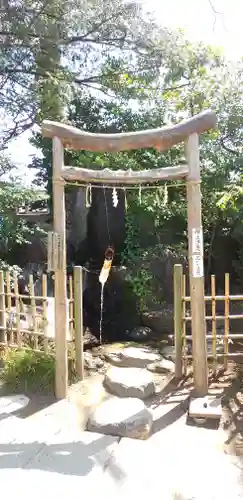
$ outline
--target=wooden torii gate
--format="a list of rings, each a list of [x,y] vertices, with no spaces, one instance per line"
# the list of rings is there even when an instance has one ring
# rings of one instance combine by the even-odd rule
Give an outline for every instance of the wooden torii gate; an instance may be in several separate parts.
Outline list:
[[[53,138],[53,207],[54,231],[59,237],[60,249],[55,270],[55,327],[56,349],[56,397],[59,399],[67,397],[68,381],[67,334],[68,323],[67,315],[66,262],[65,195],[64,197],[65,181],[78,181],[84,183],[94,183],[118,185],[132,185],[167,180],[177,180],[185,177],[187,182],[188,228],[188,252],[190,283],[193,353],[194,383],[198,396],[205,396],[208,390],[208,378],[204,292],[203,236],[201,208],[200,174],[199,151],[199,135],[207,130],[216,127],[216,117],[214,112],[208,110],[176,125],[149,130],[128,133],[106,134],[97,134],[89,133],[68,125],[47,120],[43,122],[42,128],[43,136]],[[185,144],[187,164],[171,167],[139,171],[123,170],[112,171],[108,169],[98,171],[76,167],[64,166],[64,148],[68,146],[75,150],[84,150],[100,152],[115,152],[143,148],[155,148],[160,151],[164,151],[183,141]]]

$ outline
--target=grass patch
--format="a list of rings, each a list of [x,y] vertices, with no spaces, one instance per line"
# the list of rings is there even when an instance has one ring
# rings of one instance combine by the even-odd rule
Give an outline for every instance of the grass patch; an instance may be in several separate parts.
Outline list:
[[[16,349],[8,349],[1,353],[2,367],[0,374],[0,378],[6,387],[10,389],[14,392],[23,391],[28,392],[35,392],[54,393],[55,385],[55,355],[54,351],[50,351],[47,355],[43,352],[37,352],[31,347],[26,345]],[[78,381],[75,369],[75,351],[69,347],[68,354],[68,369],[69,385]]]
[[[1,378],[6,385],[10,386],[12,390],[36,391],[53,392],[55,379],[55,360],[53,356],[54,355],[35,352],[33,349],[27,347],[14,350],[6,350],[3,356],[3,368],[1,372]]]

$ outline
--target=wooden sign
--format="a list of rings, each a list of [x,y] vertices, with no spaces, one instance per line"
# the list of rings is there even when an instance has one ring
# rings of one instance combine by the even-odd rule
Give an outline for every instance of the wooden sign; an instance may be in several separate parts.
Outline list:
[[[197,228],[192,228],[192,274],[193,278],[202,278],[204,275],[203,251],[203,236],[202,227],[195,227]]]
[[[48,267],[47,271],[49,272],[58,270],[63,269],[64,265],[63,254],[64,250],[63,245],[63,240],[60,234],[55,232],[48,232]]]
[[[196,254],[192,255],[192,272],[193,278],[202,278],[204,275],[204,271],[203,258],[201,255],[197,255]]]
[[[203,234],[201,226],[200,228],[193,228],[192,231],[192,254],[197,254],[202,255],[203,253]]]

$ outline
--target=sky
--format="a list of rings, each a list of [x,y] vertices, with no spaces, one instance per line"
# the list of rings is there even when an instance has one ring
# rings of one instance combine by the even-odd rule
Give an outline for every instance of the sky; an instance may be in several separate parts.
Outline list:
[[[192,41],[202,41],[222,48],[228,58],[236,61],[243,56],[243,39],[242,34],[243,12],[243,0],[139,0],[144,4],[145,8],[155,13],[157,21],[163,26],[173,29],[183,29],[188,39]],[[31,183],[33,176],[26,166],[29,162],[32,154],[35,154],[35,150],[28,141],[31,132],[27,132],[12,143],[8,151],[18,168],[18,174],[24,177]]]

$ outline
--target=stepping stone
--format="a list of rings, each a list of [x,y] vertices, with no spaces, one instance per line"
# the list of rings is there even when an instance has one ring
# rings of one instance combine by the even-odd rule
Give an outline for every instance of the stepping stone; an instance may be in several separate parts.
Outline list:
[[[149,371],[159,373],[167,373],[169,372],[174,373],[175,371],[175,364],[171,360],[163,358],[161,361],[155,362],[148,365],[147,368]]]
[[[12,395],[8,396],[0,397],[0,415],[3,414],[9,414],[17,411],[27,406],[29,402],[29,398],[27,396],[23,395]]]
[[[104,383],[105,387],[111,392],[121,397],[130,397],[144,399],[150,396],[155,393],[156,389],[152,374],[146,370],[137,368],[129,368],[111,367],[107,372],[105,376]]]
[[[94,409],[88,421],[87,428],[90,431],[117,436],[139,439],[146,439],[150,436],[153,422],[152,414],[150,410],[146,408],[145,404],[140,399],[134,398],[124,398],[120,399],[116,397],[112,397]]]
[[[111,362],[117,365],[127,367],[145,368],[148,364],[159,361],[162,359],[160,355],[155,353],[149,348],[128,347],[117,353],[111,353],[107,355],[107,359]]]
[[[195,398],[191,399],[188,413],[189,417],[198,419],[202,418],[203,419],[220,419],[222,415],[222,410],[221,399],[216,397],[212,395],[208,395],[200,398]]]

